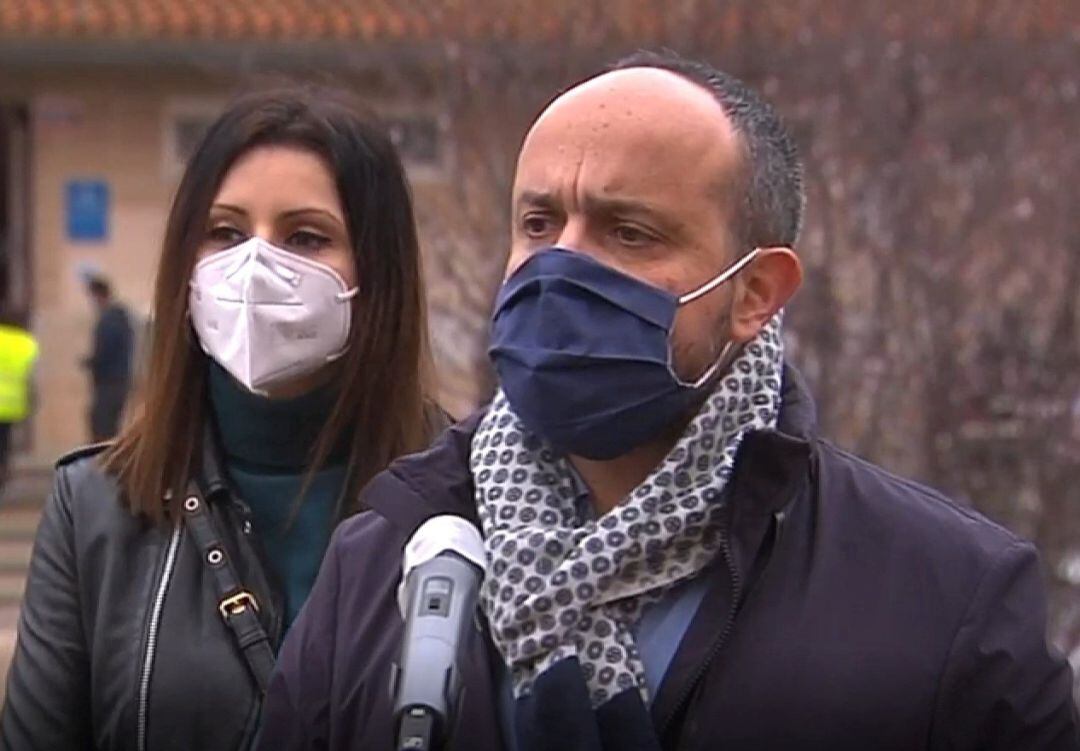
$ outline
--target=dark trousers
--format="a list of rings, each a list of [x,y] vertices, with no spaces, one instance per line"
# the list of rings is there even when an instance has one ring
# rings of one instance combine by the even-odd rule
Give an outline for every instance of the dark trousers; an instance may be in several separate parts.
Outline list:
[[[0,491],[1,493],[7,481],[10,451],[12,427],[12,423],[4,422],[0,422]]]
[[[119,430],[121,416],[130,390],[130,382],[126,380],[103,380],[94,384],[89,417],[91,435],[94,442],[99,442],[109,440],[116,436]]]

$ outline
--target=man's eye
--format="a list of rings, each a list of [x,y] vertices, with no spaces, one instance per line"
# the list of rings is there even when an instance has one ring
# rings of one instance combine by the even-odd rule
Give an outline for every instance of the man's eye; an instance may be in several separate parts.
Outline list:
[[[619,242],[628,245],[643,245],[654,241],[654,237],[650,234],[636,227],[629,225],[619,225],[614,230],[614,235]]]
[[[287,246],[309,252],[313,252],[323,249],[331,243],[330,238],[314,232],[304,230],[300,230],[290,235],[287,241]]]

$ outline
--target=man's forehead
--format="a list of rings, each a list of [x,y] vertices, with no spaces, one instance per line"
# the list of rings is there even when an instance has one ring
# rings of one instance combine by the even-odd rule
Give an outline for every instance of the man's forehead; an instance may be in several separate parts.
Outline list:
[[[679,179],[693,180],[686,170],[692,170],[711,183],[731,174],[741,152],[732,124],[710,91],[671,72],[652,68],[632,68],[603,74],[572,89],[558,98],[542,113],[525,139],[518,165],[518,188],[526,189],[533,178],[555,177],[580,164],[586,166],[592,175],[605,174],[613,178],[630,170],[635,176],[665,178],[664,172],[681,173]]]
[[[722,108],[710,92],[701,86],[674,72],[658,68],[636,67],[607,72],[589,79],[569,89],[554,99],[537,119],[537,125],[550,115],[568,108],[606,107],[615,104],[633,105],[642,102],[662,105],[671,104],[700,108],[720,118],[725,117]]]

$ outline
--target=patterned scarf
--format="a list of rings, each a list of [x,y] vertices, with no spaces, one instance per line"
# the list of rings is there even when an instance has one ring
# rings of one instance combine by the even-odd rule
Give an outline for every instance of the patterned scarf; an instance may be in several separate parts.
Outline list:
[[[646,606],[662,597],[671,587],[698,574],[719,551],[723,491],[733,471],[738,448],[747,432],[775,430],[780,406],[782,351],[779,314],[745,347],[662,463],[616,507],[596,519],[580,519],[575,503],[575,479],[568,461],[523,427],[500,390],[471,444],[471,468],[490,567],[479,597],[495,642],[510,670],[516,698],[529,695],[538,676],[561,660],[577,658],[594,708],[626,690],[636,688],[647,705],[643,666],[631,630]]]

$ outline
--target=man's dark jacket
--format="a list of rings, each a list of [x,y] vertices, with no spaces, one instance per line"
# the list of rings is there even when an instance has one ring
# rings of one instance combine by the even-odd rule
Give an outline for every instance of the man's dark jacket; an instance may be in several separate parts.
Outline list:
[[[813,406],[796,373],[787,370],[780,431],[749,435],[742,446],[728,497],[725,549],[708,571],[709,591],[677,650],[651,709],[655,727],[665,749],[741,751],[799,750],[1074,751],[1079,747],[1069,665],[1047,645],[1045,600],[1035,549],[1013,534],[928,489],[889,474],[814,437]],[[371,483],[365,497],[372,510],[345,522],[335,535],[310,599],[285,642],[264,711],[262,749],[394,749],[389,682],[403,632],[396,599],[402,546],[424,517],[451,512],[477,521],[467,455],[475,418],[448,431],[429,451],[399,461]],[[456,751],[504,750],[498,707],[499,657],[486,637],[476,631],[464,665],[465,693],[450,748]]]
[[[95,385],[108,382],[119,382],[128,383],[131,378],[132,362],[134,346],[134,334],[129,315],[125,308],[117,303],[112,303],[102,311],[94,328],[92,351],[86,362]]]

